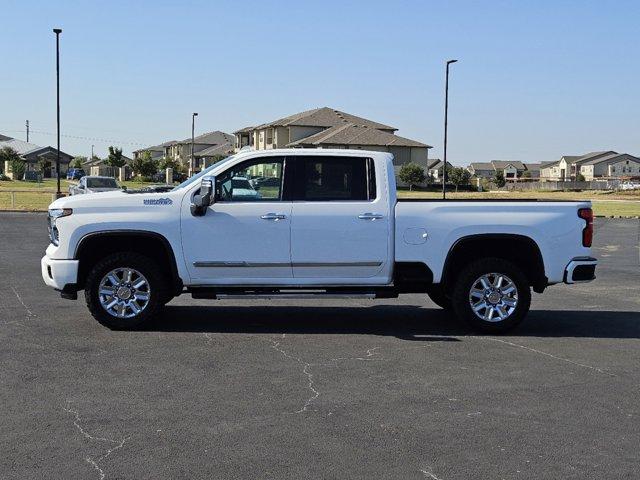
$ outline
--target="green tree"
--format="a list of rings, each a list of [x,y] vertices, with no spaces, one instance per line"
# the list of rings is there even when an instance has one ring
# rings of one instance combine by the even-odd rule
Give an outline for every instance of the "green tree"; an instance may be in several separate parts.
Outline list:
[[[421,166],[415,163],[407,163],[402,166],[399,173],[399,177],[401,181],[409,185],[410,190],[412,190],[413,186],[419,184],[424,183],[426,178],[424,170]]]
[[[26,170],[26,164],[24,160],[20,157],[16,150],[11,147],[3,147],[0,151],[0,168],[4,168],[5,162],[7,162],[10,170],[13,174],[13,178],[16,180],[22,179]]]
[[[576,181],[579,182],[585,182],[586,180],[583,174],[579,173],[576,176]]]
[[[123,157],[122,153],[122,149],[117,147],[109,146],[108,148],[109,154],[107,158],[105,159],[104,163],[109,166],[116,168],[124,167],[127,161]]]
[[[172,168],[175,172],[180,171],[181,167],[181,164],[177,161],[172,158],[168,157],[164,157],[158,162],[158,166],[159,170],[164,171],[168,168]],[[147,153],[146,151],[142,153]]]
[[[71,167],[74,168],[82,168],[82,165],[87,161],[87,157],[83,156],[75,156],[71,163]]]
[[[532,177],[531,172],[528,170],[527,170],[523,172],[521,176],[522,178],[529,179]]]
[[[502,171],[497,171],[495,174],[494,179],[493,179],[496,186],[500,188],[505,186],[506,185],[506,181],[504,175]]]
[[[153,159],[149,151],[145,151],[136,159],[131,163],[131,167],[134,173],[142,177],[149,177],[155,174],[158,170],[158,162]]]
[[[468,185],[470,180],[471,176],[470,172],[464,168],[460,167],[453,167],[448,169],[448,180],[455,185],[457,193],[459,185]]]

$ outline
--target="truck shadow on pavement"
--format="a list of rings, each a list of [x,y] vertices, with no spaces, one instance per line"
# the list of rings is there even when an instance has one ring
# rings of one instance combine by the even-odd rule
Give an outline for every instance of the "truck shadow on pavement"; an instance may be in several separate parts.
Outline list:
[[[457,336],[476,335],[474,331],[443,310],[409,305],[386,305],[337,307],[321,306],[224,306],[208,307],[167,305],[161,316],[144,329],[149,331],[208,333],[347,334],[392,336],[409,341],[458,341]],[[552,337],[617,338],[640,338],[640,312],[622,311],[546,310],[532,310],[522,324],[511,332],[511,336]]]

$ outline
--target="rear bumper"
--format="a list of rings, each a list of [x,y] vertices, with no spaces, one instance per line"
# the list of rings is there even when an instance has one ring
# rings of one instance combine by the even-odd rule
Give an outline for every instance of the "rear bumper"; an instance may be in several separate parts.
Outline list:
[[[77,283],[78,268],[79,262],[78,260],[62,260],[52,259],[45,255],[41,260],[41,272],[45,284],[59,291],[63,291],[67,285],[71,286]]]
[[[588,282],[595,279],[595,269],[597,265],[597,259],[590,257],[576,257],[571,260],[565,269],[564,278],[564,283],[570,284]]]

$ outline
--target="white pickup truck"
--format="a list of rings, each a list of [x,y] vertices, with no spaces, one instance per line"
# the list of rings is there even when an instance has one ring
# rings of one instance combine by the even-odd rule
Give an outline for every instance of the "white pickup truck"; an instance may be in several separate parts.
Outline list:
[[[170,190],[117,191],[58,199],[49,206],[50,243],[41,262],[43,280],[65,298],[76,299],[82,289],[90,312],[101,324],[120,329],[136,328],[153,317],[172,298],[186,292],[197,298],[345,296],[349,297],[390,298],[405,293],[425,293],[439,305],[482,331],[505,332],[520,322],[529,310],[532,289],[540,294],[549,284],[593,281],[597,262],[591,255],[593,220],[590,202],[397,200],[392,154],[360,150],[290,149],[242,152],[223,160]],[[246,179],[237,193],[234,187],[238,178]]]

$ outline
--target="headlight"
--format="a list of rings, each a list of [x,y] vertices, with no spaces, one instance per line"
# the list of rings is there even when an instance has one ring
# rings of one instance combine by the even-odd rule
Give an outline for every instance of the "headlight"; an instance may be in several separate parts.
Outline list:
[[[67,216],[72,215],[72,209],[68,208],[62,209],[50,209],[48,212],[48,227],[50,239],[53,244],[57,246],[59,241],[59,233],[56,225],[57,219]]]

